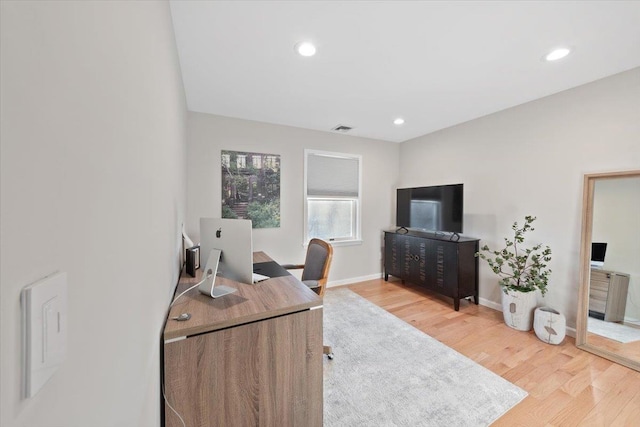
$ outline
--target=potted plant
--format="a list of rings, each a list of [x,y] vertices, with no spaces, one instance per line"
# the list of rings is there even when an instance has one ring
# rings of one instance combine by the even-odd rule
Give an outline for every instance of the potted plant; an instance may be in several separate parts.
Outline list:
[[[538,244],[530,248],[523,248],[526,233],[535,229],[531,226],[537,217],[526,216],[524,225],[520,228],[516,221],[513,225],[514,235],[512,240],[505,238],[505,247],[500,250],[492,250],[485,244],[476,255],[486,261],[494,273],[500,277],[499,284],[503,290],[502,301],[503,316],[506,324],[511,327],[518,330],[529,331],[532,326],[533,312],[536,305],[536,291],[540,291],[543,296],[546,292],[551,271],[548,267],[551,257],[551,248]]]

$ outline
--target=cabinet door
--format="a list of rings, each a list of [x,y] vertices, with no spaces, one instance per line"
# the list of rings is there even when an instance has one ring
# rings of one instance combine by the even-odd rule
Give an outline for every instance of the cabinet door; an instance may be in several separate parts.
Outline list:
[[[167,400],[182,417],[186,425],[215,427],[296,426],[323,427],[323,400],[322,309],[304,311],[198,335],[164,345],[165,381]],[[176,427],[184,425],[169,407],[165,406],[166,427]]]
[[[404,265],[404,236],[393,233],[385,233],[385,255],[384,259],[385,265],[385,275],[392,275],[398,277],[403,277]]]
[[[611,279],[607,296],[606,312],[605,321],[622,322],[624,319],[626,307],[628,291],[629,277],[630,276],[616,273],[612,273],[610,279]]]
[[[458,297],[463,298],[469,296],[477,297],[478,293],[477,285],[478,287],[478,259],[475,255],[479,248],[479,245],[477,241],[472,241],[470,242],[464,242],[456,244],[457,248],[458,278]]]
[[[428,287],[444,295],[451,296],[457,296],[458,292],[458,264],[457,247],[456,243],[447,242],[436,240],[429,240],[428,244],[426,264],[426,282]]]
[[[408,236],[404,236],[404,240],[403,244],[404,248],[404,274],[407,280],[415,284],[424,285],[427,281],[426,273],[427,251],[428,240],[421,238]]]

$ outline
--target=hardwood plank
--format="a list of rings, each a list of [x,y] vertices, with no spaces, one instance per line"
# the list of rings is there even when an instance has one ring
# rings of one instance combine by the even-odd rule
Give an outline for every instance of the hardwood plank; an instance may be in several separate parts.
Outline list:
[[[622,409],[632,400],[634,394],[629,391],[637,388],[640,380],[636,375],[627,374],[612,386],[610,390],[603,397],[592,409],[581,422],[581,424],[590,425],[599,425],[610,426],[620,413]]]
[[[640,373],[576,348],[574,338],[567,337],[563,343],[557,346],[547,344],[539,340],[533,332],[515,331],[504,324],[501,312],[462,300],[459,313],[454,311],[450,299],[395,280],[385,281],[380,279],[346,285],[353,291],[436,339],[529,392],[529,396],[495,422],[493,426],[557,426],[598,425],[633,426],[640,420]]]
[[[538,404],[532,407],[530,410],[531,419],[535,420],[537,425],[544,425],[550,422],[550,420],[560,412],[567,404],[573,400],[573,398],[561,390],[556,390],[556,391],[543,398],[538,400]]]
[[[571,405],[565,405],[560,412],[550,420],[550,423],[555,426],[575,426],[580,425],[587,413],[597,405],[604,396],[606,394],[590,386],[588,386],[575,396]]]
[[[640,423],[640,387],[636,394],[622,409],[617,417],[615,418],[611,424],[611,427],[622,427],[629,426]]]

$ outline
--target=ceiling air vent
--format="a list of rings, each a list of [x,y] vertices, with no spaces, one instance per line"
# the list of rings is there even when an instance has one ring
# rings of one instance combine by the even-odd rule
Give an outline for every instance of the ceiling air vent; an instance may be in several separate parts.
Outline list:
[[[351,127],[343,125],[338,125],[333,128],[332,127],[332,131],[338,131],[336,132],[346,133],[353,129]]]

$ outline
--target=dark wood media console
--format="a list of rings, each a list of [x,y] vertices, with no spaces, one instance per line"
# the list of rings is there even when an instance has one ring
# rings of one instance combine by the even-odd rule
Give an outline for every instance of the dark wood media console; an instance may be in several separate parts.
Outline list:
[[[478,305],[478,258],[474,255],[479,249],[479,239],[457,236],[452,237],[413,231],[409,231],[405,233],[396,231],[385,231],[384,244],[384,271],[385,282],[391,275],[410,282],[454,299],[454,310],[459,311],[460,298],[474,297],[474,303]]]

